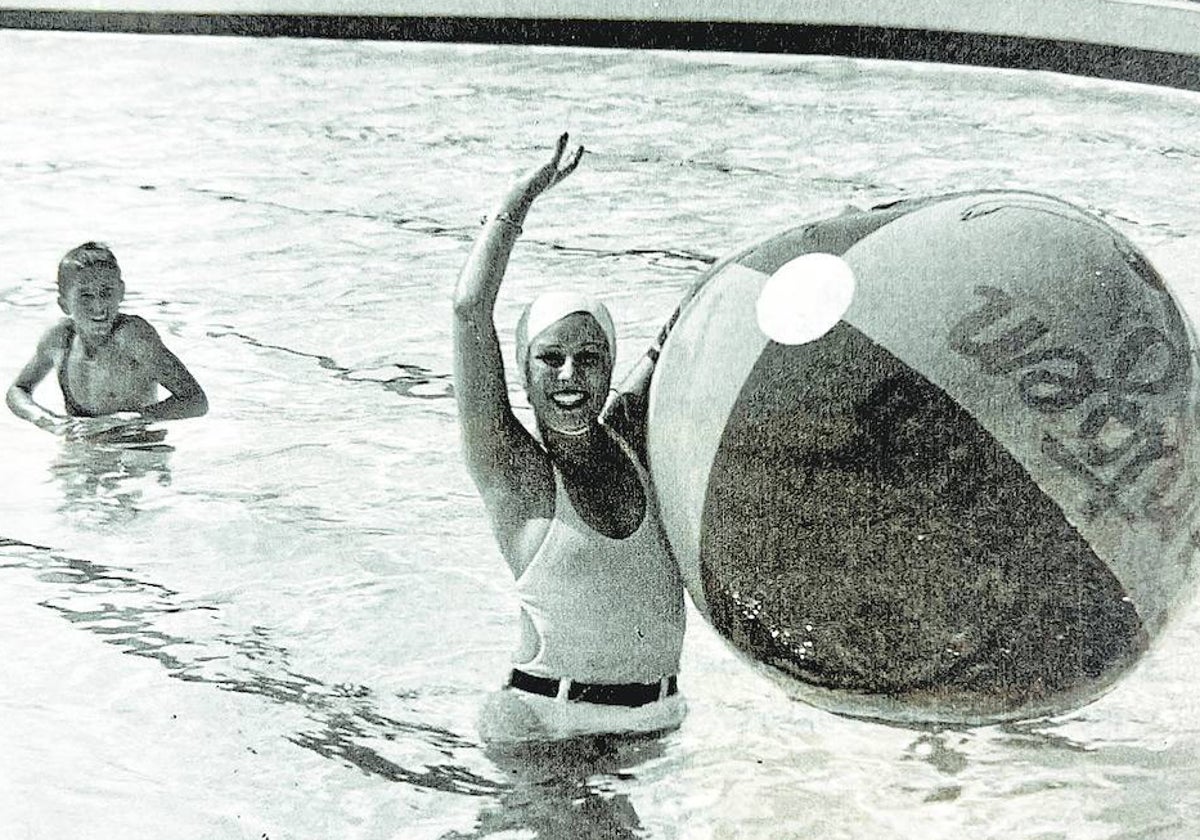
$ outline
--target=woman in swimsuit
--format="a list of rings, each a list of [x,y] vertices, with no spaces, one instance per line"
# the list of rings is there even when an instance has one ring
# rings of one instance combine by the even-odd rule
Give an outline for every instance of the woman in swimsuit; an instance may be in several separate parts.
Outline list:
[[[642,463],[602,419],[615,360],[615,333],[607,308],[584,295],[557,292],[541,296],[526,308],[517,327],[517,364],[536,422],[536,438],[517,420],[510,405],[493,309],[512,248],[534,199],[574,171],[584,149],[564,159],[568,136],[563,134],[551,159],[517,179],[489,218],[461,274],[454,299],[455,382],[466,465],[483,498],[499,548],[516,579],[521,606],[519,640],[507,686],[489,698],[480,719],[481,734],[490,743],[554,739],[605,732],[653,732],[678,727],[686,710],[676,684],[684,627],[683,589],[678,571],[667,547]]]

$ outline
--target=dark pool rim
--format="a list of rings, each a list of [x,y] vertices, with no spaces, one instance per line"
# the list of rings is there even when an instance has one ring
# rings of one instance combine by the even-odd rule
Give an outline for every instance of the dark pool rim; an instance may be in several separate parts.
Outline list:
[[[0,29],[226,36],[564,46],[619,49],[679,50],[835,56],[1045,71],[1200,91],[1200,55],[1135,47],[1028,36],[873,25],[843,25],[823,23],[758,23],[703,21],[413,15],[327,14],[231,14],[227,13],[21,9],[0,7]]]

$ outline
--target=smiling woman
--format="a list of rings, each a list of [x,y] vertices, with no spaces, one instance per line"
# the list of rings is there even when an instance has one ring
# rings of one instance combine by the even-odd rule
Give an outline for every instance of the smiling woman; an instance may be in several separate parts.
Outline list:
[[[600,302],[573,293],[549,292],[541,296],[526,308],[518,324],[516,344],[518,366],[540,425],[546,425],[558,434],[577,436],[587,433],[590,420],[598,416],[603,406],[611,380],[616,350],[615,328],[607,308]]]
[[[1187,836],[1200,810],[1200,610],[1180,604],[1175,625],[1101,701],[1046,720],[979,728],[908,729],[848,719],[793,701],[734,655],[692,606],[680,675],[689,717],[668,737],[633,741],[565,773],[548,759],[517,775],[480,751],[473,724],[483,699],[506,679],[518,633],[518,595],[462,460],[452,377],[451,290],[488,212],[518,172],[550,158],[555,135],[567,127],[589,150],[569,178],[535,201],[494,308],[514,412],[532,430],[510,346],[521,305],[548,290],[575,289],[608,303],[620,333],[617,383],[712,258],[804,221],[836,217],[842,207],[971,189],[1020,188],[1071,198],[1109,219],[1159,266],[1170,249],[1183,270],[1165,275],[1200,314],[1200,208],[1190,190],[1200,152],[1197,95],[1039,74],[824,59],[360,42],[111,36],[1,31],[3,220],[8,241],[0,290],[0,343],[8,386],[58,312],[53,272],[66,248],[93,237],[113,244],[128,288],[121,311],[146,318],[216,400],[203,422],[170,423],[171,456],[70,445],[12,417],[0,437],[0,626],[6,679],[0,685],[0,820],[11,838],[146,837],[396,838],[540,837],[826,837],[910,840]],[[53,372],[34,395],[62,415]],[[878,286],[850,254],[859,299]],[[966,285],[968,314],[989,304]],[[1028,317],[1015,311],[989,329],[1002,331]],[[893,390],[892,409],[922,408]],[[749,330],[758,330],[753,296],[746,297]]]
[[[549,740],[603,732],[653,732],[677,727],[685,709],[676,684],[684,631],[683,587],[649,494],[647,474],[630,448],[601,421],[615,358],[615,331],[606,306],[583,296],[559,292],[545,293],[526,308],[517,327],[517,362],[537,425],[537,440],[518,422],[510,407],[492,310],[511,250],[533,200],[575,170],[583,150],[564,160],[568,136],[563,134],[551,159],[518,180],[488,221],[462,273],[455,298],[455,380],[466,465],[484,500],[501,551],[515,576],[521,608],[521,635],[508,685],[486,702],[479,731],[492,744]]]

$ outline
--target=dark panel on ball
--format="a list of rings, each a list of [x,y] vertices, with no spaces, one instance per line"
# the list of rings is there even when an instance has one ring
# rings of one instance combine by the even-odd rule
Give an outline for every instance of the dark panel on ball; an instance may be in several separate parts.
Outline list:
[[[792,347],[769,344],[741,391],[711,471],[701,533],[701,578],[714,626],[741,650],[802,683],[847,693],[883,696],[952,717],[955,708],[977,718],[1047,707],[1073,694],[1088,694],[1116,679],[1148,645],[1141,621],[1118,581],[1026,470],[948,395],[844,322],[817,343]]]

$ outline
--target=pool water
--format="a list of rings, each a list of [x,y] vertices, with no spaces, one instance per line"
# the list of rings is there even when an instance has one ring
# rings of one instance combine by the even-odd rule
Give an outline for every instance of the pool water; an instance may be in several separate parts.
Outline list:
[[[519,305],[537,292],[570,284],[610,301],[623,341],[617,370],[628,368],[700,270],[733,247],[799,221],[895,198],[984,187],[1046,191],[1090,208],[1142,246],[1200,317],[1199,96],[1190,93],[1032,73],[836,59],[444,45],[0,32],[0,217],[6,245],[0,268],[0,377],[9,383],[57,312],[53,267],[69,247],[92,238],[112,245],[127,277],[126,310],[149,319],[210,394],[208,417],[171,424],[167,451],[136,451],[66,444],[6,414],[0,516],[0,823],[7,838],[935,838],[1181,838],[1200,824],[1200,606],[1189,604],[1137,670],[1101,701],[1052,719],[972,729],[909,729],[836,717],[797,703],[734,656],[693,613],[681,680],[692,711],[681,730],[656,740],[586,744],[569,753],[485,753],[474,731],[474,710],[503,677],[516,626],[514,590],[461,461],[450,380],[449,295],[483,215],[514,173],[539,159],[564,129],[589,149],[579,170],[533,209],[496,310],[508,350]],[[49,379],[37,398],[62,405]]]

